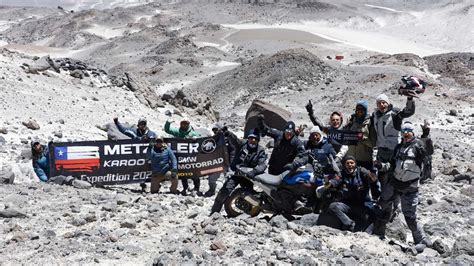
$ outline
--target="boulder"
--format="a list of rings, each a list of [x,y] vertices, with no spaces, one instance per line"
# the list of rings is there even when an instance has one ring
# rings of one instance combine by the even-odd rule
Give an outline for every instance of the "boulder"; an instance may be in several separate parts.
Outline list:
[[[0,217],[5,218],[27,218],[27,215],[16,210],[12,209],[8,209],[4,210],[0,210]]]
[[[287,122],[291,118],[291,113],[281,108],[269,103],[265,102],[261,100],[254,100],[251,105],[247,111],[246,116],[246,122],[244,130],[245,134],[251,129],[257,127],[258,123],[258,115],[263,114],[265,117],[265,122],[268,126],[276,129],[283,130]]]
[[[0,184],[13,184],[15,178],[15,174],[12,169],[11,166],[6,166],[1,170],[0,171]]]
[[[37,130],[40,129],[40,126],[35,120],[31,119],[27,121],[23,121],[22,124],[26,127],[33,130]]]
[[[454,256],[456,256],[464,254],[472,256],[474,256],[474,234],[468,234],[470,235],[466,235],[458,237],[455,242],[453,247],[452,254]]]
[[[276,227],[280,228],[285,229],[287,228],[288,220],[284,217],[281,215],[276,215],[278,216],[274,216],[270,221],[270,225],[274,226],[272,227]]]
[[[81,70],[73,70],[72,72],[71,70],[70,76],[75,77],[73,78],[83,79],[84,77],[84,72]]]
[[[89,182],[81,180],[75,179],[72,182],[72,186],[79,189],[88,189],[92,187],[92,186]]]
[[[44,56],[35,61],[34,62],[32,65],[30,65],[27,71],[27,73],[38,74],[38,72],[46,71],[47,70],[51,68],[51,66],[53,63],[49,55],[45,56]]]

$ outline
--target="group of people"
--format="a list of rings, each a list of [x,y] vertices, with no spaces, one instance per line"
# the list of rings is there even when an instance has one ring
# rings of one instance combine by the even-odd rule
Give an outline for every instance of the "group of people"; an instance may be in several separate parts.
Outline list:
[[[259,117],[259,126],[246,134],[248,138],[240,143],[231,164],[231,170],[236,170],[237,166],[253,168],[246,176],[251,179],[265,171],[267,155],[259,143],[261,137],[268,136],[274,138],[274,147],[268,161],[268,174],[279,175],[289,170],[291,171],[310,162],[325,176],[331,176],[315,191],[320,201],[328,200],[327,208],[315,209],[320,212],[327,212],[337,217],[342,224],[342,229],[352,231],[356,230],[356,221],[362,216],[373,218],[373,233],[384,239],[387,222],[391,222],[399,207],[412,234],[415,245],[432,246],[431,241],[425,234],[417,219],[417,208],[420,182],[431,173],[431,156],[433,152],[433,145],[429,135],[430,129],[427,123],[421,126],[422,136],[416,137],[414,124],[405,120],[415,114],[415,95],[424,91],[425,82],[413,77],[405,78],[405,86],[400,88],[400,94],[407,96],[405,108],[400,109],[392,105],[389,97],[383,93],[376,98],[376,111],[369,113],[368,103],[365,99],[357,102],[353,113],[348,121],[344,124],[341,112],[335,111],[329,116],[329,125],[325,125],[314,113],[311,101],[306,105],[308,115],[314,126],[309,132],[309,138],[305,140],[300,139],[298,130],[293,122],[288,122],[283,130],[277,130],[266,125],[264,117]],[[239,176],[232,176],[227,179],[216,197],[211,213],[220,212],[224,201],[238,185],[245,187],[252,186],[251,182]],[[327,137],[342,131],[358,132],[358,141],[353,145],[344,145],[333,138]],[[327,199],[320,196],[329,190],[333,192],[334,197]],[[235,139],[232,133],[225,135]]]
[[[231,173],[239,167],[246,167],[254,169],[245,174],[247,178],[229,174],[215,198],[211,213],[220,212],[224,202],[237,186],[253,186],[248,180],[265,172],[268,165],[268,174],[279,175],[288,170],[292,171],[309,163],[325,177],[324,184],[317,189],[318,200],[322,200],[320,194],[325,191],[334,191],[337,196],[327,202],[327,208],[315,209],[317,211],[331,213],[339,219],[344,230],[356,231],[356,218],[371,213],[374,220],[373,233],[381,237],[385,236],[385,227],[400,207],[416,244],[432,245],[417,221],[417,208],[420,182],[423,172],[429,171],[427,162],[433,152],[432,142],[429,138],[430,127],[426,124],[422,126],[422,136],[416,138],[414,124],[405,120],[415,114],[414,93],[424,89],[425,84],[412,76],[399,91],[408,98],[405,107],[401,109],[394,107],[387,95],[381,94],[376,99],[376,111],[369,113],[368,101],[362,100],[357,102],[353,113],[345,124],[341,112],[335,111],[330,114],[328,126],[314,114],[311,100],[306,106],[309,118],[315,126],[310,129],[308,139],[304,140],[300,137],[300,132],[293,121],[287,122],[283,130],[272,128],[267,125],[263,116],[258,116],[258,126],[245,133],[246,138],[240,139],[219,122],[212,127],[213,134],[224,134],[230,164],[226,172]],[[147,155],[152,165],[151,193],[159,192],[161,183],[166,180],[171,180],[170,193],[187,195],[188,190],[188,179],[182,178],[182,191],[178,192],[177,158],[171,150],[164,142],[163,138],[149,129],[145,119],[140,119],[135,127],[129,128],[124,126],[114,117],[114,122],[119,131],[133,139],[150,140]],[[38,142],[32,143],[34,169],[41,181],[48,181],[48,168],[47,148]],[[179,128],[172,127],[172,121],[166,121],[163,131],[177,138],[187,138],[200,136],[191,126],[189,120],[181,120]],[[355,145],[345,145],[330,137],[341,130],[358,133],[359,138]],[[208,177],[209,189],[204,195],[210,197],[216,194],[216,182],[221,174],[212,174]],[[266,136],[273,138],[274,147],[270,156],[260,144],[261,138]],[[199,178],[193,178],[194,190],[201,196]]]

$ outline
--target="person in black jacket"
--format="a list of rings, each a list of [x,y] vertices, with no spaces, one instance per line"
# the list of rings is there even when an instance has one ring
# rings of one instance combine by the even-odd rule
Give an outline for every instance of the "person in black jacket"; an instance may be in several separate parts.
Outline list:
[[[287,170],[292,170],[306,164],[308,160],[303,143],[295,134],[295,123],[291,121],[287,122],[284,131],[281,131],[267,126],[264,122],[264,116],[259,114],[258,119],[259,129],[262,130],[262,136],[268,135],[274,139],[274,148],[269,160],[269,168],[268,173],[272,175],[278,175]]]
[[[377,176],[366,169],[356,165],[356,161],[354,157],[348,156],[343,159],[343,170],[340,178],[335,178],[330,180],[330,186],[337,189],[340,193],[341,197],[339,201],[332,202],[329,206],[329,211],[338,217],[343,225],[342,229],[345,230],[354,231],[356,223],[352,218],[357,218],[359,221],[366,222],[366,215],[369,209],[371,209],[373,204],[370,194],[370,183],[376,182]]]
[[[214,124],[212,128],[214,135],[220,134],[224,134],[225,139],[225,143],[227,151],[228,161],[230,163],[232,162],[235,156],[236,148],[238,145],[235,135],[228,131],[227,127],[221,123],[217,122],[219,123]],[[210,197],[214,196],[217,184],[217,181],[221,175],[221,173],[213,173],[208,176],[208,180],[209,190],[203,195],[206,197]],[[225,173],[228,169],[226,166]],[[234,136],[230,136],[231,133]]]
[[[229,132],[228,135],[232,140],[239,143],[239,148],[231,164],[231,170],[236,171],[238,167],[243,167],[254,168],[245,175],[249,178],[253,178],[257,175],[264,173],[266,166],[267,155],[264,148],[258,144],[260,139],[260,135],[256,129],[251,129],[246,140],[238,139],[233,133]],[[233,175],[223,185],[216,197],[210,213],[220,212],[225,201],[234,189],[239,185],[243,187],[251,187],[254,185],[245,178]]]

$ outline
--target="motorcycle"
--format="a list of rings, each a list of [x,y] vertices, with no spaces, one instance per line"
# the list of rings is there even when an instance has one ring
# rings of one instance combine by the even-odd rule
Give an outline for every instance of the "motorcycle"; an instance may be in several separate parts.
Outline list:
[[[279,175],[273,175],[266,173],[256,176],[252,179],[247,177],[246,174],[252,168],[238,168],[234,175],[246,179],[252,183],[258,190],[246,187],[241,187],[233,191],[223,204],[226,212],[229,217],[235,217],[243,213],[255,216],[262,212],[265,213],[281,213],[286,216],[297,215],[302,215],[319,211],[321,200],[318,200],[316,189],[322,186],[328,181],[328,176],[323,169],[318,163],[318,161],[311,153],[307,153],[310,159],[311,166],[309,171],[306,166],[292,171],[286,171]],[[335,172],[340,172],[333,157],[329,157],[332,167]],[[306,204],[303,203],[304,200],[308,200]]]

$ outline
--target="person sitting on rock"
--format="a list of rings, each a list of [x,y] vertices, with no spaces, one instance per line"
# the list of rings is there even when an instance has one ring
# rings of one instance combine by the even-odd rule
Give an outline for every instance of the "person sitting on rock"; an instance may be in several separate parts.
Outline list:
[[[151,166],[152,172],[150,193],[158,193],[161,187],[161,183],[165,180],[170,180],[171,182],[170,192],[176,195],[177,191],[178,182],[177,173],[177,160],[175,155],[171,149],[165,144],[162,137],[157,136],[150,144],[147,150],[147,157],[151,162]]]
[[[50,163],[49,150],[47,145],[43,145],[38,141],[34,141],[31,143],[32,155],[32,159],[33,167],[34,171],[38,177],[41,181],[46,182],[49,180],[50,168]]]
[[[145,118],[141,118],[138,120],[137,127],[135,128],[129,128],[125,127],[118,121],[118,117],[115,117],[113,120],[120,132],[129,137],[132,139],[136,139],[141,140],[148,141],[152,139],[156,138],[156,133],[150,130],[147,126],[147,121]]]
[[[172,121],[168,120],[165,122],[164,129],[165,132],[175,137],[180,138],[193,138],[200,137],[200,134],[193,129],[190,125],[190,121],[185,118],[180,122],[180,128],[171,127]],[[193,181],[194,186],[193,190],[198,194],[196,195],[202,195],[200,191],[200,177],[190,177]],[[186,197],[189,186],[187,177],[182,177],[181,180],[183,188],[181,194]]]
[[[231,170],[236,171],[239,167],[243,167],[254,168],[245,175],[249,178],[253,178],[257,175],[264,173],[266,166],[267,155],[264,148],[259,143],[261,137],[257,129],[251,129],[248,134],[246,140],[239,140],[233,133],[229,132],[229,138],[230,138],[239,143],[239,147],[231,164]],[[239,176],[232,176],[226,180],[219,192],[218,192],[211,210],[211,214],[215,212],[220,212],[225,201],[230,195],[233,190],[239,185],[243,187],[253,187],[253,183],[244,178]]]
[[[392,216],[393,204],[396,200],[401,200],[401,208],[407,224],[412,233],[415,245],[421,244],[423,246],[431,246],[431,241],[425,234],[422,228],[417,221],[417,205],[419,201],[419,191],[420,177],[422,173],[422,164],[428,151],[433,152],[432,142],[427,142],[427,147],[424,146],[423,142],[415,137],[413,124],[407,121],[401,127],[402,142],[396,146],[393,155],[388,163],[383,163],[379,161],[375,161],[375,166],[379,169],[387,171],[389,175],[385,189],[383,190],[378,204],[381,210],[381,214],[375,222],[373,233],[384,239],[386,226]]]
[[[330,133],[335,131],[341,129],[343,122],[343,116],[341,112],[335,111],[330,115],[329,120],[329,125],[327,126],[322,123],[317,116],[314,115],[313,106],[310,99],[308,104],[305,106],[308,113],[308,115],[314,126],[318,126],[320,130],[326,134],[330,134]],[[332,145],[338,155],[337,157],[341,159],[343,158],[347,150],[347,145],[342,145],[329,137],[329,141]]]
[[[268,173],[272,175],[279,175],[287,170],[293,170],[306,164],[308,159],[305,150],[303,142],[295,135],[295,123],[291,121],[287,122],[284,131],[268,127],[265,123],[263,115],[258,115],[258,124],[263,136],[268,135],[274,139],[275,146],[269,160],[269,168]]]
[[[373,202],[369,192],[370,190],[370,184],[376,181],[377,176],[363,167],[357,166],[356,159],[352,156],[346,156],[343,160],[343,165],[340,177],[329,180],[329,187],[335,188],[339,191],[340,199],[330,204],[328,210],[338,218],[342,224],[342,230],[354,231],[356,227],[356,223],[354,219],[358,221],[357,225],[361,225],[360,229],[365,229],[367,222],[367,217],[368,211],[373,209]]]

